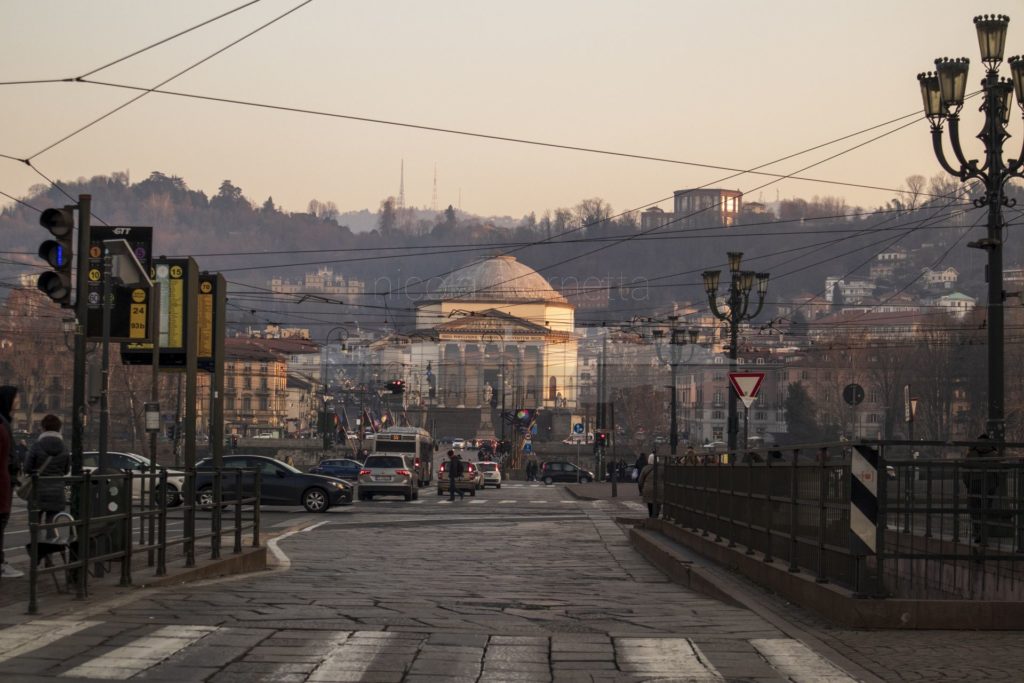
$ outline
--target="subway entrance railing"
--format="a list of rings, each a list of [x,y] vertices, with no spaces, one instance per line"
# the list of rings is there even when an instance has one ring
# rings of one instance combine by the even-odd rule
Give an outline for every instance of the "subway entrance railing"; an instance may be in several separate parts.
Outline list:
[[[665,520],[679,527],[791,571],[809,573],[819,582],[831,582],[863,596],[933,599],[1024,600],[1024,443],[907,441],[868,441],[801,445],[797,448],[756,449],[734,458],[723,456],[707,457],[704,462],[659,460],[654,479]]]
[[[132,585],[135,571],[150,570],[155,577],[167,575],[169,558],[174,557],[188,568],[195,566],[199,552],[213,560],[220,559],[226,538],[231,544],[231,553],[242,553],[247,540],[250,547],[260,547],[260,469],[242,468],[203,470],[201,476],[211,481],[212,494],[196,495],[196,470],[185,470],[183,491],[168,494],[167,471],[161,468],[151,472],[84,473],[79,476],[53,477],[33,475],[34,487],[28,502],[29,528],[29,597],[28,614],[38,614],[39,581],[51,575],[59,592],[74,591],[77,598],[87,598],[91,583],[111,573],[116,563],[120,586]],[[37,500],[40,484],[55,483],[63,486],[72,512],[42,513]]]

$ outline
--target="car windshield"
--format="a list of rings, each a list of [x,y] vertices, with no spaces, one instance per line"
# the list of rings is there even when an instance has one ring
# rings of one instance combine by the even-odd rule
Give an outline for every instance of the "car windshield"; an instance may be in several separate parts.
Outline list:
[[[373,456],[368,457],[364,465],[367,468],[399,468],[404,467],[405,464],[403,458],[396,456]]]

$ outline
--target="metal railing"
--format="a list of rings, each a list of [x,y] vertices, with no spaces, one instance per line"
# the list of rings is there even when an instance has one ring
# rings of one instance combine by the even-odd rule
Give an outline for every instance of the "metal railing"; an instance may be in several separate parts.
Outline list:
[[[756,449],[739,458],[708,458],[704,464],[659,461],[655,477],[665,520],[750,555],[759,555],[765,563],[779,563],[791,572],[808,572],[819,582],[834,582],[864,596],[1009,600],[1024,600],[1024,444],[1010,442],[988,455],[965,456],[969,449],[993,447],[992,442],[931,442],[877,441],[856,444],[878,450],[875,553],[865,553],[851,538],[851,443],[810,444],[796,449]]]
[[[151,472],[84,473],[80,476],[52,477],[32,475],[32,493],[28,499],[29,531],[29,615],[38,613],[38,583],[41,577],[52,575],[59,591],[61,574],[67,590],[74,589],[77,599],[88,597],[90,580],[103,578],[112,562],[120,563],[119,586],[131,585],[133,572],[143,563],[158,577],[167,575],[168,554],[179,552],[185,567],[195,567],[197,543],[209,540],[210,559],[219,559],[224,535],[233,536],[233,553],[242,553],[244,531],[252,532],[251,547],[260,547],[260,472],[258,468],[202,471],[200,476],[210,481],[211,497],[200,504],[196,494],[196,470],[185,470],[183,491],[169,489],[167,470],[160,468]],[[40,484],[61,486],[77,514],[44,512],[39,505]],[[230,526],[224,527],[224,509],[233,506]],[[197,521],[209,522],[209,531],[197,531]],[[225,478],[230,497],[224,497]],[[198,516],[209,511],[209,518]]]

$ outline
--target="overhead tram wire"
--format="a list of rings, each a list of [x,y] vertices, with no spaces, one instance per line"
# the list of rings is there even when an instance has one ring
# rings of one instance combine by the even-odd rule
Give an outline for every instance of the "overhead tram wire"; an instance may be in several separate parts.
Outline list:
[[[9,155],[0,155],[2,157],[22,162],[72,201],[76,201],[61,185],[44,174],[31,160],[61,144],[142,98],[155,89],[149,88],[140,94],[63,137],[28,157],[20,159]],[[202,59],[158,84],[157,88],[176,79],[191,70],[252,36],[313,1],[305,0],[303,2]],[[197,28],[197,26],[143,49],[90,72],[86,75],[95,73],[111,65],[122,61],[142,52]],[[207,21],[204,25],[261,0],[254,1]],[[84,82],[84,75],[69,79],[60,79],[60,82]],[[104,225],[108,224],[100,217],[92,214],[93,218]]]
[[[733,172],[739,174],[752,174],[783,179],[889,192],[905,193],[909,190],[832,180],[741,169],[726,166],[587,147],[469,131],[330,112],[312,109],[176,91],[88,79],[82,79],[75,82],[114,88],[149,92],[175,97],[284,112],[340,119],[483,139],[638,160]],[[921,112],[917,111],[838,139],[840,140],[912,117],[919,117]]]
[[[201,65],[244,41],[307,5],[314,0],[302,0],[299,4],[240,37],[150,88],[143,89],[141,93],[61,138],[25,159],[26,163],[59,145],[148,95],[154,92],[158,92],[158,88],[178,78]],[[86,80],[86,76],[75,77],[72,82],[91,82]],[[99,70],[95,70],[89,73],[94,73]]]
[[[562,265],[597,253],[634,239],[639,235],[647,234],[659,230],[664,226],[656,226],[652,229],[624,237],[617,242],[595,248],[583,253],[534,269],[538,272]],[[801,172],[832,160],[850,152],[917,123],[916,119],[876,137],[803,167],[794,173]],[[757,191],[788,177],[783,175],[750,190],[748,192]],[[524,276],[520,275],[492,285],[495,287],[512,282]],[[707,207],[698,211],[676,219],[672,222],[679,221],[706,210],[711,207]]]

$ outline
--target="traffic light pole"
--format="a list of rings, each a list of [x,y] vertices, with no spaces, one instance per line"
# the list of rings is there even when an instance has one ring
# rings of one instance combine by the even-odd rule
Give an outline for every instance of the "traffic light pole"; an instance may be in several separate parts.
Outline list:
[[[78,199],[78,219],[79,229],[77,249],[78,261],[75,290],[75,315],[77,322],[75,330],[72,408],[72,437],[71,442],[72,474],[79,477],[82,473],[82,456],[84,449],[84,419],[86,384],[86,326],[88,311],[88,301],[87,297],[88,281],[87,263],[91,236],[90,220],[91,210],[91,195],[83,194]]]

